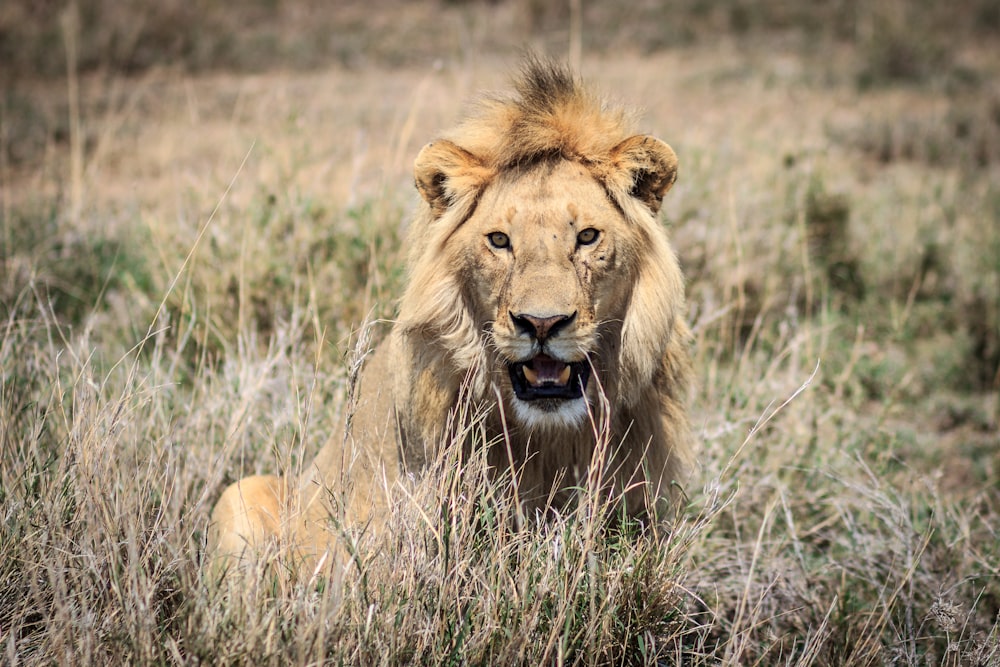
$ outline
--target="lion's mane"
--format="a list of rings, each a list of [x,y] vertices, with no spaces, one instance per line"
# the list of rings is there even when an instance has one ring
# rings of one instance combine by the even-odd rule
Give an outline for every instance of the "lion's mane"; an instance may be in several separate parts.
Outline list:
[[[632,134],[632,114],[590,92],[565,67],[529,58],[515,82],[513,94],[485,97],[458,128],[424,148],[415,162],[416,185],[424,199],[411,228],[410,277],[393,336],[412,370],[411,379],[425,373],[438,379],[435,387],[453,408],[461,383],[472,384],[472,395],[490,401],[491,362],[471,299],[453,269],[456,249],[448,246],[457,229],[474,211],[486,186],[549,159],[579,162],[602,185],[608,197],[642,241],[641,252],[624,275],[635,279],[618,337],[603,347],[608,374],[601,379],[610,410],[605,435],[624,450],[625,465],[655,467],[653,493],[667,493],[663,485],[680,481],[693,458],[685,401],[690,382],[689,343],[682,278],[676,257],[656,216],[663,196],[676,180],[677,160],[670,147],[651,137]],[[438,427],[448,422],[444,414],[420,401],[420,410],[407,410],[406,387],[397,383],[397,407],[401,404],[404,457],[421,462],[434,442],[446,439]],[[559,440],[580,438],[578,431],[545,435],[553,445],[525,465],[546,468],[538,473],[539,485],[550,483],[565,466],[585,464],[592,447]],[[405,442],[407,433],[416,435],[417,444]],[[509,441],[513,430],[500,424]],[[515,442],[512,447],[531,448],[526,442]]]

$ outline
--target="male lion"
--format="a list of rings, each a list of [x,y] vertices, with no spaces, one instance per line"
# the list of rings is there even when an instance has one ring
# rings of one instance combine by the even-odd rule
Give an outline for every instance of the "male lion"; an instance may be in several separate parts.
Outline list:
[[[678,263],[656,214],[678,171],[674,150],[654,137],[629,133],[624,111],[605,106],[561,66],[529,59],[517,81],[514,96],[485,98],[477,112],[449,135],[424,147],[415,162],[415,181],[423,200],[410,230],[409,281],[390,335],[373,353],[362,371],[356,409],[347,436],[333,437],[298,481],[270,477],[249,477],[227,488],[213,512],[212,550],[227,558],[267,539],[282,539],[305,555],[321,555],[332,543],[329,518],[345,507],[348,521],[378,520],[387,508],[386,494],[403,471],[420,469],[461,429],[461,406],[477,406],[492,469],[514,470],[520,502],[530,508],[565,505],[586,482],[598,442],[607,443],[615,458],[604,461],[606,490],[634,516],[655,511],[692,460],[691,438],[684,403],[690,376],[683,282]]]

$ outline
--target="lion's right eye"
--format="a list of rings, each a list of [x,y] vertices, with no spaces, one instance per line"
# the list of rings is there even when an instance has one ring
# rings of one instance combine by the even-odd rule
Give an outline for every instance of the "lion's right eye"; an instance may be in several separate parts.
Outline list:
[[[500,232],[492,232],[487,235],[489,242],[494,248],[501,249],[509,248],[510,240],[507,234]]]

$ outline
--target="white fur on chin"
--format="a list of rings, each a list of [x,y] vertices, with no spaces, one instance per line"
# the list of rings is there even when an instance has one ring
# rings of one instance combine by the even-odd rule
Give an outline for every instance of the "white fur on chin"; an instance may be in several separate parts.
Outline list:
[[[558,408],[554,410],[545,410],[538,407],[532,402],[513,398],[513,408],[517,421],[525,427],[531,430],[550,430],[570,428],[576,428],[588,418],[587,402],[583,396],[579,398],[562,401]]]

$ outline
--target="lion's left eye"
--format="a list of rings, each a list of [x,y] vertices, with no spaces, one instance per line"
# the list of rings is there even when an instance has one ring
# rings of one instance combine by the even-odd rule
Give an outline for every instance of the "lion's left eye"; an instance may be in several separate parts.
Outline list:
[[[578,233],[577,238],[578,245],[590,245],[596,242],[600,236],[600,232],[593,228],[587,228]]]

